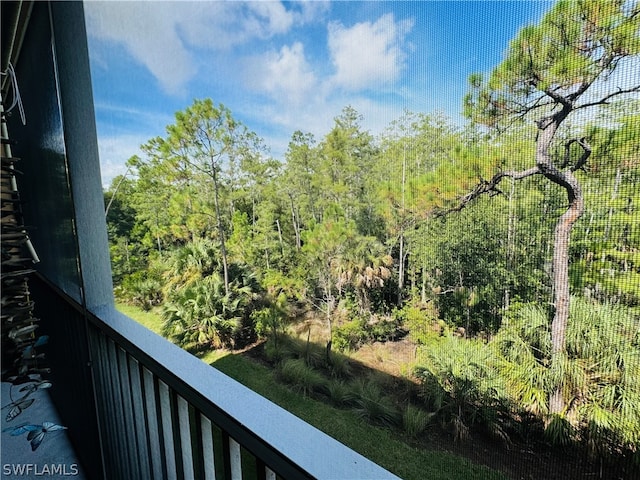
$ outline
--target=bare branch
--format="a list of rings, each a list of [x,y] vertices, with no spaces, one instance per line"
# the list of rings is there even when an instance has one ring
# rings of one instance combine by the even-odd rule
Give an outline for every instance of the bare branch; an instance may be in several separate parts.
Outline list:
[[[583,168],[592,151],[591,146],[587,142],[585,137],[578,139],[572,139],[565,143],[564,147],[565,153],[563,161],[560,166],[560,170],[567,168],[570,164],[570,149],[572,144],[576,143],[582,148],[583,152],[581,156],[571,168],[571,171],[575,171]]]
[[[491,196],[502,194],[502,192],[498,187],[499,183],[505,178],[510,178],[514,180],[520,180],[530,176],[543,173],[539,167],[535,166],[526,170],[520,171],[503,171],[496,173],[489,181],[480,178],[480,181],[472,191],[461,197],[458,205],[442,212],[437,213],[436,216],[443,216],[449,213],[460,211],[477,198],[484,194],[488,194]]]
[[[616,96],[629,93],[640,92],[640,85],[636,85],[627,89],[623,89],[619,88],[616,92],[612,92],[600,99],[596,101],[587,103],[580,105],[574,107],[574,111],[575,110],[586,108],[598,105],[603,105],[608,104],[610,99]]]
[[[573,172],[579,169],[583,168],[592,152],[591,146],[587,143],[584,137],[576,141],[583,148],[583,152],[580,158],[576,163],[572,169]]]

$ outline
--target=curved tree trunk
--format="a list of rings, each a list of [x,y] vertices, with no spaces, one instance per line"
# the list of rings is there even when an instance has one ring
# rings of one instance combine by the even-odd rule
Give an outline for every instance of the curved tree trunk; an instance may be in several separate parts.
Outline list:
[[[558,220],[554,233],[553,257],[552,264],[553,276],[552,280],[554,295],[554,312],[551,325],[552,365],[561,360],[566,351],[565,340],[570,306],[569,269],[569,253],[570,237],[573,226],[583,213],[584,209],[584,201],[581,187],[576,177],[571,169],[560,170],[553,164],[549,149],[559,126],[571,111],[570,106],[565,106],[562,110],[553,116],[542,119],[538,125],[541,131],[538,136],[536,150],[536,163],[542,174],[552,182],[562,187],[566,190],[568,201],[568,208]],[[562,384],[554,386],[549,398],[549,414],[561,414],[565,408],[565,402],[562,392]],[[585,150],[586,156],[582,159],[583,163],[590,152]]]

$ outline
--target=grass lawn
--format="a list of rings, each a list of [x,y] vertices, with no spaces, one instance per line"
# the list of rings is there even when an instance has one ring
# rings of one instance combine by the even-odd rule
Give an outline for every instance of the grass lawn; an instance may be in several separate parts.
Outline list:
[[[212,352],[201,359],[314,426],[402,478],[408,480],[416,479],[450,480],[467,479],[480,480],[507,479],[504,475],[486,467],[475,465],[463,458],[455,455],[430,450],[418,449],[406,443],[401,435],[389,429],[373,426],[357,417],[352,411],[335,408],[318,400],[302,396],[276,381],[270,368],[237,354],[226,352]],[[153,312],[145,312],[134,307],[118,304],[117,309],[156,332],[160,331],[162,322],[158,314]]]

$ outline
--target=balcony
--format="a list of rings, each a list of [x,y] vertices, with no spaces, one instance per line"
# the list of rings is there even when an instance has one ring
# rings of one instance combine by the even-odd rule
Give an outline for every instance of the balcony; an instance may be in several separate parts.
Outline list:
[[[40,319],[38,334],[50,336],[46,351],[47,379],[51,381],[50,397],[62,424],[68,428],[62,434],[42,444],[38,451],[65,446],[57,442],[68,438],[84,476],[91,479],[238,479],[249,478],[272,479],[389,479],[395,476],[311,426],[114,310],[110,268],[82,3],[76,2],[2,2],[2,73],[2,102],[16,99],[16,107],[6,119],[16,171],[19,211],[40,261],[32,267],[37,271],[29,275],[29,294],[34,303],[33,317]],[[3,436],[3,463],[26,461],[10,458]]]

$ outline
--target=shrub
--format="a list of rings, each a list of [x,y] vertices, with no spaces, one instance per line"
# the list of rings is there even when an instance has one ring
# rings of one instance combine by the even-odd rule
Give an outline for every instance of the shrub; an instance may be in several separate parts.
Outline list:
[[[328,367],[331,375],[337,378],[348,378],[352,376],[352,370],[351,363],[348,357],[344,355],[331,352],[329,358],[329,363]]]
[[[390,317],[371,314],[359,315],[354,319],[339,326],[334,329],[332,337],[332,343],[338,351],[353,351],[358,349],[363,345],[369,342],[376,341],[384,342],[397,339],[407,333],[402,330],[402,325],[399,318],[394,316]]]
[[[368,331],[368,336],[375,341],[385,342],[398,339],[407,334],[402,328],[402,322],[394,316],[389,317],[387,316],[371,315],[367,321],[365,326],[365,330]]]
[[[419,344],[425,345],[446,332],[446,324],[438,322],[438,311],[432,303],[417,305],[409,304],[400,309],[394,311],[393,316],[397,323],[407,329],[411,338]]]
[[[585,444],[595,453],[604,454],[635,453],[640,442],[640,352],[637,335],[640,330],[640,318],[634,315],[628,308],[589,301],[578,297],[573,297],[566,335],[566,354],[550,363],[550,339],[548,313],[535,304],[521,305],[491,343],[500,361],[500,372],[507,382],[514,401],[545,421],[547,439],[561,445],[576,440]],[[561,385],[568,408],[564,415],[548,418],[548,395],[557,385]]]
[[[251,312],[251,318],[254,323],[255,332],[260,337],[273,339],[273,343],[277,343],[279,338],[285,333],[286,323],[287,318],[284,312],[275,306],[270,306]]]
[[[266,359],[273,364],[277,364],[278,363],[286,358],[291,358],[293,354],[290,347],[290,342],[286,341],[289,340],[284,338],[277,342],[273,339],[269,339],[265,342],[263,347],[265,356]]]
[[[352,351],[356,350],[366,343],[370,338],[369,334],[364,327],[362,320],[356,319],[348,322],[333,329],[332,344],[337,350],[342,352],[347,351]]]
[[[566,446],[574,442],[575,438],[575,431],[571,424],[564,416],[556,414],[552,414],[544,432],[545,437],[553,446]]]
[[[325,367],[327,357],[326,348],[311,341],[288,337],[286,341],[292,357],[301,359],[309,366],[315,368]]]
[[[163,282],[159,276],[150,271],[140,271],[125,276],[120,284],[115,290],[115,295],[121,300],[125,302],[141,308],[146,311],[152,310],[152,308],[161,304],[163,300],[162,287],[163,289]]]
[[[250,337],[245,320],[252,296],[250,288],[231,283],[229,294],[225,292],[224,283],[221,275],[215,273],[205,278],[200,279],[174,291],[167,302],[163,305],[162,314],[164,320],[163,334],[184,348],[189,349],[218,348],[222,347],[233,348],[241,345],[243,340]]]

